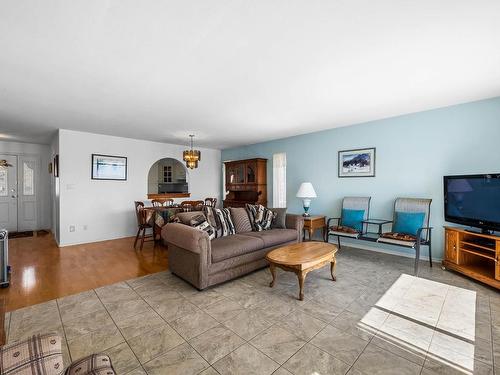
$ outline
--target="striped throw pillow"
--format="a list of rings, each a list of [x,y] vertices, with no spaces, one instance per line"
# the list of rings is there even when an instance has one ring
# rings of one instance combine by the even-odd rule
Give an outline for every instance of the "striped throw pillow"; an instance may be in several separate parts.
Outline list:
[[[261,205],[256,205],[246,204],[246,208],[248,212],[249,216],[251,220],[253,231],[262,231],[271,229],[272,222],[275,217],[276,213],[268,209]]]
[[[211,207],[205,207],[205,213],[208,221],[215,229],[215,237],[217,238],[235,234],[235,227],[231,217],[230,210],[226,208],[219,209]]]

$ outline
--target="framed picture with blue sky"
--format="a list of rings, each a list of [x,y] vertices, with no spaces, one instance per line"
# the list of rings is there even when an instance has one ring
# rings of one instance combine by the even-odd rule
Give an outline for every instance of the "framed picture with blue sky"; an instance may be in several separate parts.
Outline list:
[[[375,177],[375,162],[376,148],[365,148],[363,149],[344,150],[338,152],[338,178],[349,177]]]

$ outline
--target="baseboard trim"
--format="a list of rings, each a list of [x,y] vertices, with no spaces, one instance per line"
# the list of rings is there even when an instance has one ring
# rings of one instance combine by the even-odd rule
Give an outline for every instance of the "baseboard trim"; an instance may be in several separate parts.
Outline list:
[[[347,240],[342,240],[341,245],[360,249],[365,250],[373,251],[386,254],[399,256],[413,259],[415,258],[414,254],[410,254],[404,253],[398,251],[367,245],[363,243],[356,242]],[[442,260],[442,258],[433,257],[433,263],[440,263]],[[420,254],[420,260],[424,260],[428,261],[430,257]],[[336,245],[337,241],[335,240],[330,242]],[[427,249],[424,247],[424,251]]]

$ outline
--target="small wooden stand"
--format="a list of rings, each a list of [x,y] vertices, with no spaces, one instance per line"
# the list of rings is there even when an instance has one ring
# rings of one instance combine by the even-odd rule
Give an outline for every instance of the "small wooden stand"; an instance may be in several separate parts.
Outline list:
[[[321,236],[323,239],[325,235],[326,225],[326,217],[324,216],[307,216],[309,217],[304,217],[303,240],[305,240],[305,233],[307,232],[309,235],[309,240],[311,240],[313,235],[316,230],[321,229]]]
[[[449,269],[459,272],[498,289],[500,289],[500,237],[492,235],[470,232],[461,228],[445,227],[445,251],[443,263],[443,267]]]

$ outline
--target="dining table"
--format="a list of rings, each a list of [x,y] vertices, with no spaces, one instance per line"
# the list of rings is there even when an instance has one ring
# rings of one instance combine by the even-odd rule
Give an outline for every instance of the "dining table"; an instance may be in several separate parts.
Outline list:
[[[154,236],[155,240],[161,233],[163,226],[167,224],[175,214],[184,211],[180,206],[164,206],[156,207],[150,206],[152,207],[144,207],[145,214],[146,218],[146,223],[150,225],[153,229]]]

